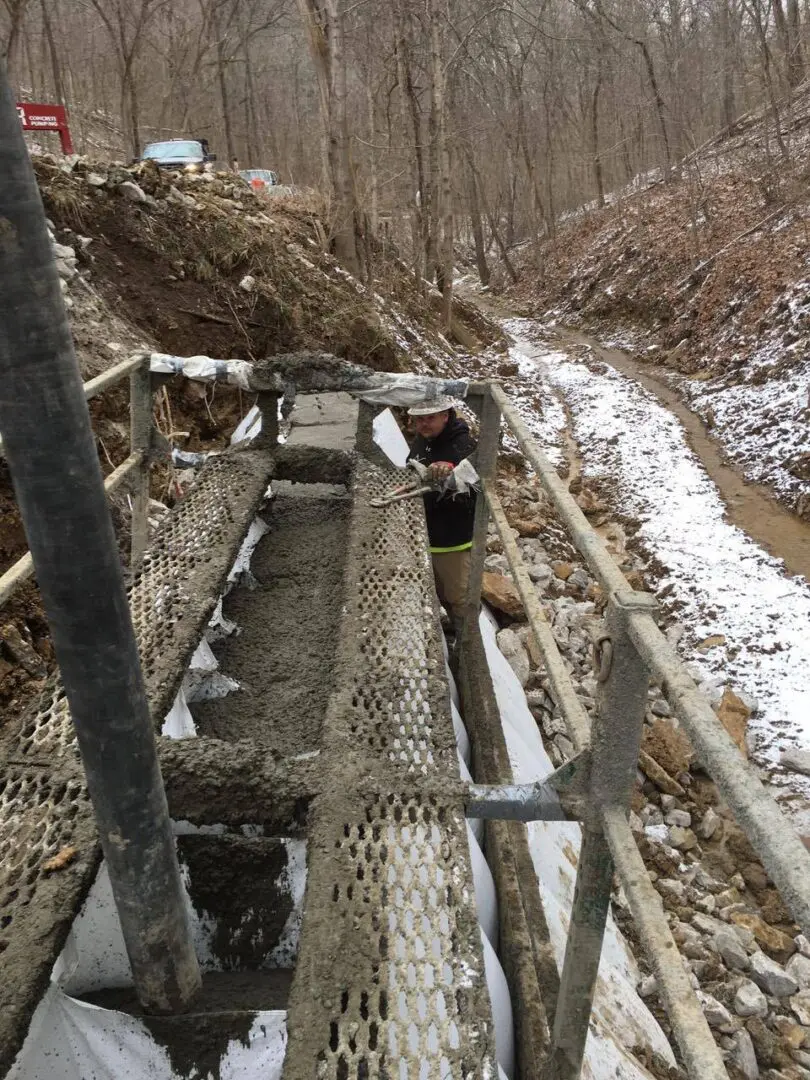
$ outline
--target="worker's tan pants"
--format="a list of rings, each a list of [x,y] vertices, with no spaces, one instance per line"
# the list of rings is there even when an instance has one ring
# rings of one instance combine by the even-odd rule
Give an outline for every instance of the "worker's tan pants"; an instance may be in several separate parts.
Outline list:
[[[468,549],[460,552],[432,553],[432,559],[436,589],[440,601],[453,621],[461,618],[466,595],[470,571],[471,551]]]

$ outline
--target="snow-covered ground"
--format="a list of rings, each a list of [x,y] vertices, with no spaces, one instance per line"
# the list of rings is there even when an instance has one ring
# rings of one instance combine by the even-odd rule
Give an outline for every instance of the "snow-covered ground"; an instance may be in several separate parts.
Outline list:
[[[574,437],[580,448],[584,476],[610,476],[617,491],[617,509],[641,522],[637,540],[666,569],[657,583],[686,629],[679,648],[712,694],[725,684],[756,702],[757,710],[748,727],[755,758],[763,764],[777,763],[782,750],[795,746],[810,750],[810,587],[805,579],[786,575],[782,564],[726,519],[721,495],[686,442],[681,424],[645,388],[611,369],[594,370],[564,354],[535,343],[538,324],[530,320],[511,320],[505,327],[515,340],[513,351],[523,377],[566,403]],[[559,435],[547,421],[562,416],[552,405],[536,433],[551,450],[559,450]],[[808,793],[807,781],[780,772],[773,780]],[[701,652],[698,645],[717,635],[725,642]]]

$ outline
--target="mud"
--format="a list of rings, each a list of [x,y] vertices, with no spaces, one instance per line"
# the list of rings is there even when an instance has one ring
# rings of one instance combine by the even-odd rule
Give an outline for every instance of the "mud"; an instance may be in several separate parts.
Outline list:
[[[681,396],[666,380],[666,374],[653,366],[636,361],[623,352],[603,347],[593,338],[570,329],[555,331],[562,344],[587,344],[595,356],[638,383],[657,397],[678,419],[684,428],[690,446],[719,490],[727,509],[728,520],[748,534],[774,556],[783,560],[788,571],[810,579],[810,522],[803,521],[781,506],[767,487],[747,482],[739,469],[728,463],[721,445],[710,433],[699,416],[690,409]]]
[[[333,685],[335,650],[341,613],[343,562],[346,545],[350,501],[346,495],[332,494],[323,489],[316,495],[310,485],[296,485],[277,494],[265,516],[271,530],[258,545],[251,566],[257,587],[236,589],[224,600],[224,614],[242,629],[219,647],[218,656],[223,672],[240,683],[241,689],[225,698],[192,706],[199,734],[230,740],[247,739],[283,757],[318,749],[322,722]]]
[[[201,1076],[220,1080],[220,1063],[232,1040],[249,1047],[249,1036],[257,1011],[286,1010],[291,975],[288,971],[277,971],[209,973],[203,976],[202,989],[192,1004],[192,1011],[183,1016],[165,1018],[145,1015],[132,989],[105,990],[85,996],[83,1000],[106,1009],[114,1009],[141,1018],[155,1040],[167,1050],[175,1075],[191,1080]]]

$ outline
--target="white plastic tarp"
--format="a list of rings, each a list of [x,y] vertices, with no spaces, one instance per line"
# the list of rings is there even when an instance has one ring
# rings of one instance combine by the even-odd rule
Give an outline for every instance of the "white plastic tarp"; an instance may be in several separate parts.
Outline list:
[[[197,381],[223,381],[249,391],[252,366],[249,362],[238,360],[217,360],[205,356],[179,357],[167,354],[153,353],[150,357],[150,371],[159,374],[180,374]]]
[[[174,1071],[167,1049],[156,1042],[141,1019],[113,1010],[104,1009],[73,999],[53,984],[41,1003],[29,1036],[34,1036],[30,1050],[19,1058],[7,1075],[7,1080],[172,1080],[186,1080]],[[286,1046],[286,1013],[282,1011],[257,1012],[245,1043],[232,1039],[219,1063],[219,1080],[280,1080]]]
[[[409,450],[408,444],[390,409],[386,409],[373,419],[373,439],[375,443],[386,455],[393,464],[398,467],[404,467]]]
[[[156,1042],[142,1021],[118,1010],[103,1009],[75,998],[102,989],[131,986],[131,974],[106,866],[104,862],[53,970],[51,985],[36,1010],[23,1048],[7,1076],[7,1080],[187,1080],[174,1072],[167,1050]],[[219,1068],[219,1080],[280,1080],[286,1045],[286,1012],[273,1010],[256,1013],[246,1043],[235,1039],[224,1049]],[[296,848],[288,853],[287,885],[294,896],[297,926],[291,929],[287,949],[297,951],[297,932],[300,927],[301,876],[305,865],[305,842],[290,841]],[[217,927],[211,919],[195,911],[188,902],[196,953],[205,971],[219,968],[210,946]]]
[[[430,377],[413,374],[380,374],[370,376],[368,380],[373,385],[358,389],[347,388],[352,395],[370,404],[399,406],[403,407],[447,397],[461,399],[466,398],[469,384],[467,380],[438,380]]]
[[[583,1064],[582,1080],[650,1080],[650,1074],[625,1047],[648,1046],[674,1065],[672,1050],[658,1023],[637,994],[638,967],[614,921],[609,916],[595,995],[594,1011]],[[580,825],[567,822],[532,822],[527,825],[530,850],[538,880],[551,941],[558,968],[562,968],[576,878],[576,868],[580,843]],[[479,621],[504,731],[514,782],[527,783],[549,776],[553,768],[517,677],[497,646],[493,622],[485,611]]]

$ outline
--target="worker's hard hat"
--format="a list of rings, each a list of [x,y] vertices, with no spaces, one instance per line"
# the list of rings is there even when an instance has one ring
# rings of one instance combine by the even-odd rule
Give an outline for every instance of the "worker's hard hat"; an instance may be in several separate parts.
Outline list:
[[[449,396],[440,396],[433,399],[420,402],[412,406],[408,410],[408,415],[415,416],[422,416],[431,415],[459,407],[459,402]]]

